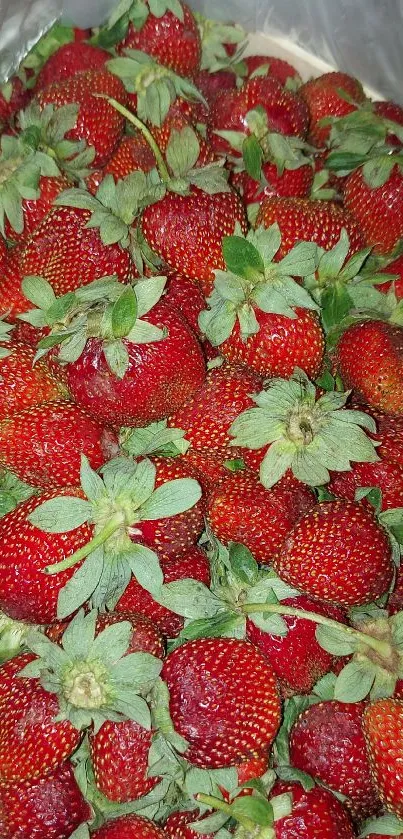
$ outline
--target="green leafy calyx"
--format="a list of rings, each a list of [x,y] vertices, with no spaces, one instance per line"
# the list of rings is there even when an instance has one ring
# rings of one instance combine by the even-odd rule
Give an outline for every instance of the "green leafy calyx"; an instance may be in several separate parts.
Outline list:
[[[246,410],[232,424],[233,445],[257,449],[269,446],[260,468],[260,478],[264,486],[270,489],[290,468],[297,479],[313,486],[319,486],[328,482],[330,478],[329,471],[349,471],[353,462],[374,462],[378,459],[373,442],[365,432],[375,432],[376,428],[373,419],[361,411],[345,409],[348,393],[328,392],[318,398],[315,385],[299,370],[289,380],[281,379],[273,380],[265,391],[253,397],[257,407]]]

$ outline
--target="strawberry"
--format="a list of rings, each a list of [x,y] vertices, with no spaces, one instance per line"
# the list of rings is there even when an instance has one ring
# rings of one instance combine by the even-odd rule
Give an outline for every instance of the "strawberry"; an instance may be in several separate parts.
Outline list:
[[[133,630],[129,642],[127,653],[131,653],[144,651],[162,659],[164,656],[164,646],[161,634],[155,624],[144,615],[132,612],[113,611],[99,614],[96,621],[95,630],[96,635],[100,634],[107,627],[126,621],[130,622]],[[46,632],[47,637],[54,642],[59,643],[62,641],[64,632],[69,624],[68,620],[54,623],[47,627]]]
[[[393,414],[403,414],[402,385],[403,328],[392,323],[371,319],[354,323],[346,329],[339,340],[336,350],[336,361],[339,372],[346,387],[352,388],[358,398],[374,408]],[[377,365],[372,364],[374,357],[378,359]]]
[[[345,228],[349,237],[350,245],[348,256],[352,256],[364,246],[365,242],[357,222],[348,212],[331,201],[317,200],[306,198],[285,198],[273,196],[265,199],[260,208],[256,221],[256,226],[262,225],[268,227],[275,223],[279,225],[281,236],[281,247],[276,257],[283,258],[299,241],[310,241],[315,243],[326,250],[330,250],[339,241],[342,229]]]
[[[110,457],[118,452],[117,438],[115,434],[75,405],[65,401],[54,401],[50,404],[31,407],[0,422],[0,463],[15,473],[23,480],[34,486],[45,488],[76,485],[80,479],[80,462],[81,454],[85,454],[93,468],[97,469]]]
[[[403,110],[401,106],[392,101],[386,100],[376,101],[372,103],[374,112],[385,119],[396,123],[399,125],[403,125]],[[396,134],[392,134],[389,139],[390,144],[396,146],[401,146],[401,140]]]
[[[0,733],[0,778],[3,783],[12,784],[43,778],[52,773],[70,756],[77,747],[81,738],[80,732],[72,726],[69,720],[55,721],[55,717],[59,710],[58,702],[54,693],[50,693],[43,688],[37,679],[23,678],[18,674],[36,658],[29,653],[21,655],[0,667],[0,706],[1,710]]]
[[[282,259],[277,258],[282,244],[279,227],[275,224],[268,230],[261,226],[245,236],[226,236],[221,245],[227,271],[217,272],[213,291],[207,301],[209,308],[200,315],[199,324],[210,341],[229,361],[246,365],[261,375],[274,376],[290,376],[297,366],[314,379],[321,369],[324,349],[324,341],[321,327],[314,311],[319,308],[308,292],[289,275],[307,277],[315,268],[316,248],[313,243],[300,243]]]
[[[395,164],[393,155],[387,154],[382,159],[386,159],[388,166],[377,176],[377,168],[374,173],[368,174],[365,167],[354,170],[348,177],[344,189],[344,204],[347,209],[354,217],[362,230],[368,245],[371,245],[376,253],[390,254],[403,236],[403,173],[398,157]],[[378,164],[375,158],[374,165]]]
[[[169,638],[174,638],[179,634],[183,626],[183,618],[156,602],[150,593],[140,586],[133,576],[124,593],[116,605],[116,610],[120,612],[135,611],[142,615],[146,616],[156,624],[163,635]],[[206,554],[200,548],[193,546],[177,556],[164,560],[162,564],[164,581],[166,584],[183,579],[195,579],[207,586],[210,586],[210,566]]]
[[[124,802],[135,800],[150,792],[161,779],[157,776],[148,777],[148,760],[150,747],[152,742],[153,732],[142,727],[131,719],[123,722],[106,721],[96,733],[91,733],[89,738],[90,752],[94,772],[96,787],[111,801]]]
[[[358,821],[378,813],[381,805],[371,776],[362,728],[363,714],[367,704],[363,702],[347,703],[331,700],[312,705],[300,715],[291,732],[290,747],[290,762],[298,769],[309,774],[329,789],[347,797],[344,803],[354,820]]]
[[[203,69],[198,72],[195,78],[195,83],[197,87],[201,92],[206,100],[210,107],[218,95],[224,90],[230,90],[236,88],[236,76],[233,71],[224,69],[213,72]],[[208,107],[203,113],[205,119],[199,121],[205,121],[208,116]]]
[[[103,169],[95,171],[86,178],[86,184],[89,191],[95,194],[103,178],[108,174],[114,177],[115,182],[124,178],[134,171],[140,170],[144,172],[149,172],[155,165],[155,158],[149,146],[140,133],[129,136],[123,136],[116,149]]]
[[[248,639],[259,648],[270,662],[277,676],[286,687],[297,693],[309,693],[318,680],[333,668],[335,658],[321,647],[316,639],[316,627],[313,622],[299,618],[291,617],[284,617],[288,629],[287,636],[277,636],[258,627],[252,620],[248,619],[246,630]],[[344,623],[344,616],[342,611],[334,606],[317,601],[304,595],[283,599],[282,606],[287,605],[321,614]]]
[[[380,797],[386,808],[400,818],[403,818],[403,788],[402,775],[400,770],[403,750],[402,734],[403,702],[389,698],[379,700],[369,705],[363,716],[363,729],[368,751],[368,756],[372,774]]]
[[[33,365],[35,353],[32,348],[18,341],[0,341],[1,356],[0,363],[1,386],[0,409],[0,419],[5,419],[11,415],[34,406],[60,399],[66,393],[60,384],[51,374],[46,362],[42,360]]]
[[[258,75],[265,75],[274,76],[284,87],[290,79],[297,83],[301,81],[297,70],[287,61],[276,56],[258,55],[251,55],[241,58],[245,64],[247,69],[247,76]]]
[[[168,839],[199,839],[214,839],[215,833],[201,833],[200,831],[203,820],[192,811],[177,811],[170,814],[164,825],[164,831]],[[198,821],[199,829],[196,831],[192,829],[192,822]]]
[[[122,103],[126,103],[126,93],[122,82],[105,69],[84,71],[72,77],[53,82],[38,93],[36,99],[42,111],[48,103],[58,106],[74,103],[80,104],[76,127],[69,132],[68,139],[77,140],[84,140],[95,149],[94,166],[101,166],[105,164],[117,146],[123,133],[124,121],[121,115],[103,98],[94,99],[94,93],[112,97]]]
[[[153,822],[147,819],[137,815],[126,815],[106,821],[103,826],[96,829],[91,835],[95,839],[167,839],[165,832]]]
[[[215,151],[220,154],[231,152],[231,146],[226,137],[226,131],[242,132],[246,138],[251,132],[248,123],[248,114],[258,108],[262,108],[267,116],[267,124],[270,131],[304,138],[308,127],[308,110],[303,100],[296,94],[283,88],[278,80],[273,76],[261,76],[247,80],[239,90],[224,91],[217,96],[209,111],[207,137]]]
[[[69,180],[63,176],[59,176],[47,177],[41,176],[38,185],[39,197],[32,199],[22,199],[22,209],[24,222],[22,233],[17,233],[6,218],[5,223],[5,235],[9,241],[23,243],[36,229],[47,214],[52,208],[53,202],[62,191],[67,188],[70,184]]]
[[[184,460],[197,471],[198,479],[206,495],[210,495],[213,490],[230,476],[232,472],[242,471],[245,467],[244,458],[244,451],[240,447],[224,446],[212,448],[199,449],[190,447],[184,456]]]
[[[329,486],[329,491],[337,497],[354,501],[356,490],[360,487],[378,487],[382,492],[381,509],[385,510],[403,506],[403,469],[398,464],[385,460],[375,463],[358,463],[352,464],[351,471],[333,474]]]
[[[233,233],[236,221],[240,223],[242,230],[246,232],[246,219],[243,203],[235,191],[219,191],[211,195],[196,187],[192,187],[188,195],[182,195],[169,191],[164,198],[144,211],[141,222],[141,229],[148,244],[171,268],[192,279],[199,281],[203,291],[207,294],[211,289],[214,277],[214,269],[224,268],[221,246],[222,238]]]
[[[355,833],[346,810],[340,802],[327,790],[316,786],[306,791],[301,784],[294,782],[277,781],[271,792],[271,796],[278,796],[289,792],[292,797],[292,813],[274,822],[275,839],[291,839],[295,837],[307,839],[354,839]]]
[[[254,756],[271,744],[279,724],[280,706],[275,679],[271,667],[260,651],[246,642],[233,639],[214,639],[207,638],[185,643],[167,656],[161,675],[166,681],[170,693],[169,710],[175,730],[189,742],[185,757],[192,763],[203,768],[229,766]]]
[[[262,379],[255,372],[240,365],[231,365],[225,362],[223,365],[208,371],[205,381],[190,401],[168,419],[168,426],[185,429],[186,437],[194,449],[216,449],[227,445],[232,441],[228,431],[232,423],[239,413],[253,405],[251,395],[261,389]]]
[[[200,65],[201,49],[200,38],[196,22],[191,11],[185,3],[181,2],[172,6],[168,0],[165,5],[165,10],[156,16],[145,6],[145,19],[138,28],[133,23],[129,24],[127,35],[117,45],[117,53],[122,55],[127,48],[141,50],[156,58],[161,64],[170,68],[182,76],[191,77],[197,73]]]
[[[226,544],[232,541],[241,543],[247,546],[257,561],[265,564],[270,564],[283,543],[285,538],[299,518],[310,510],[316,501],[309,489],[288,476],[284,478],[270,490],[265,489],[254,474],[245,472],[237,472],[229,477],[213,491],[208,501],[208,521],[215,536]]]
[[[8,124],[13,115],[27,104],[31,94],[20,77],[15,75],[0,87],[0,123],[1,129]]]
[[[39,497],[30,498],[0,520],[1,545],[0,558],[0,607],[8,614],[18,620],[27,620],[33,623],[47,624],[55,620],[57,615],[57,601],[59,592],[72,575],[70,569],[55,576],[46,576],[43,572],[44,568],[63,559],[85,544],[92,535],[92,528],[85,523],[70,533],[46,534],[30,522],[29,517],[36,508],[47,500],[62,496],[82,497],[81,490],[71,488],[51,490]]]
[[[66,839],[83,823],[91,818],[91,808],[83,797],[76,782],[71,765],[67,761],[44,778],[33,781],[8,784],[0,787],[0,829],[3,839],[62,839]]]
[[[110,54],[105,50],[82,41],[76,41],[69,43],[63,44],[50,56],[41,69],[36,79],[34,92],[37,93],[50,85],[63,81],[77,75],[79,73],[91,70],[102,70],[106,61],[110,58]]]
[[[288,535],[273,562],[274,568],[281,578],[312,596],[344,606],[362,605],[376,599],[386,592],[393,576],[390,542],[384,529],[378,523],[372,511],[357,502],[340,501],[320,502],[310,511],[300,518]]]
[[[394,259],[388,262],[387,265],[379,270],[380,274],[385,273],[385,274],[394,276],[394,280],[385,280],[385,282],[377,285],[378,290],[387,293],[392,287],[398,301],[403,298],[403,254]]]
[[[240,193],[246,205],[261,204],[265,198],[275,195],[281,197],[290,197],[303,198],[309,196],[313,182],[314,174],[310,163],[301,160],[301,165],[296,168],[285,168],[281,172],[275,162],[268,161],[263,163],[261,171],[261,179],[257,180],[244,171],[231,175],[231,183]]]
[[[79,359],[68,364],[67,371],[68,387],[78,405],[106,422],[117,425],[146,425],[165,416],[185,403],[203,382],[205,374],[205,365],[201,348],[187,323],[175,309],[161,300],[145,316],[143,322],[148,325],[150,340],[140,343],[122,339],[128,358],[127,367],[123,374],[108,367],[109,356],[105,357],[103,341],[97,338],[89,338]],[[153,340],[153,326],[160,337]]]
[[[205,298],[198,283],[193,281],[177,272],[168,273],[168,280],[164,297],[165,302],[169,303],[180,311],[198,337],[201,339],[202,335],[198,322],[198,317],[200,313],[205,307]]]
[[[321,125],[321,120],[328,117],[339,117],[344,116],[357,109],[358,105],[366,100],[362,86],[358,80],[343,72],[330,72],[309,81],[302,85],[299,92],[307,104],[310,112],[309,133],[310,142],[319,147],[324,145],[330,134],[331,125]]]

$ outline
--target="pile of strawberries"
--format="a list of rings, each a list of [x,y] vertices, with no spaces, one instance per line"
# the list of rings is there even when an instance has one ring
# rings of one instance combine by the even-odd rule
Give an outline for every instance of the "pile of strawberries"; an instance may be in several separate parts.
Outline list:
[[[347,839],[403,835],[403,576],[399,569],[403,539],[403,108],[392,102],[370,102],[358,80],[338,71],[304,83],[287,61],[244,53],[243,30],[195,16],[180,0],[122,0],[102,27],[87,32],[57,23],[29,53],[0,96],[0,839]]]

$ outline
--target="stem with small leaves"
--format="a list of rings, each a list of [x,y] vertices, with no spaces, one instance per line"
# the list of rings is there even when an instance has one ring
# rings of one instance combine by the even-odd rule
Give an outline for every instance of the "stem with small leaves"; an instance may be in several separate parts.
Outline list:
[[[305,611],[301,609],[275,604],[258,603],[254,604],[245,604],[242,608],[244,615],[263,614],[276,614],[291,617],[295,617],[310,621],[339,631],[341,630],[353,638],[359,641],[372,649],[381,656],[389,657],[392,651],[388,642],[379,640],[356,629],[326,617],[317,613]]]
[[[71,568],[84,559],[91,553],[106,542],[125,522],[124,514],[121,512],[115,514],[108,522],[106,526],[95,536],[87,543],[68,557],[53,565],[47,566],[43,571],[49,575],[53,575]]]

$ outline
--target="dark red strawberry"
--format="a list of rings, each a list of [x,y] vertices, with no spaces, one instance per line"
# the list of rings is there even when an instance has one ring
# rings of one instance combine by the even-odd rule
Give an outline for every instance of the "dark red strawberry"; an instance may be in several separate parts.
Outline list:
[[[125,802],[135,800],[151,791],[161,781],[158,776],[148,777],[148,758],[154,732],[144,728],[132,720],[121,722],[106,721],[96,733],[91,733],[89,738],[90,752],[97,787],[110,801]]]
[[[337,497],[354,501],[356,490],[361,487],[378,487],[382,493],[382,510],[403,506],[403,468],[396,463],[384,460],[374,463],[352,463],[351,471],[334,473],[329,484],[329,491]]]
[[[213,491],[208,501],[208,519],[211,529],[218,539],[226,544],[230,542],[238,542],[247,546],[258,562],[270,564],[283,543],[285,538],[299,518],[308,512],[316,502],[311,490],[288,475],[281,479],[271,490],[265,489],[257,477],[252,473],[242,471],[233,473]]]
[[[200,833],[200,825],[202,821],[200,814],[189,811],[175,811],[169,816],[164,825],[164,832],[169,839],[199,839],[214,839],[216,833]],[[192,829],[192,824],[197,821],[199,828],[197,831]]]
[[[185,643],[166,658],[161,675],[166,681],[170,695],[169,708],[175,730],[188,741],[189,745],[185,755],[192,763],[203,768],[228,766],[257,755],[271,744],[280,721],[280,706],[276,683],[271,667],[263,655],[254,647],[247,642],[229,638],[221,639],[207,638]]]
[[[0,520],[0,606],[9,616],[19,620],[26,620],[33,623],[46,624],[53,622],[57,616],[57,602],[59,593],[74,572],[70,569],[53,576],[48,576],[43,573],[45,567],[60,561],[88,542],[92,535],[92,527],[86,524],[66,533],[46,533],[29,522],[28,517],[40,504],[48,499],[65,495],[83,497],[80,489],[70,487],[57,489],[46,493],[39,497],[30,498]]]
[[[15,113],[25,107],[30,98],[31,94],[20,77],[15,75],[1,87],[0,94],[0,126],[3,128]]]
[[[165,832],[153,822],[147,819],[137,815],[127,815],[106,821],[104,825],[96,829],[91,835],[95,839],[167,839]]]
[[[109,174],[113,176],[115,181],[122,179],[134,171],[138,171],[149,172],[155,165],[155,158],[149,146],[140,133],[122,137],[117,148],[103,169],[96,170],[86,178],[86,185],[90,192],[94,194],[105,176]]]
[[[341,803],[327,790],[316,786],[306,792],[302,785],[296,782],[277,781],[271,791],[272,797],[286,793],[290,793],[292,797],[292,810],[291,814],[276,821],[274,825],[275,839],[317,839],[354,839],[355,833],[347,812]]]
[[[362,605],[376,599],[387,591],[393,576],[393,569],[391,557],[391,545],[386,532],[377,521],[373,512],[360,504],[348,501],[331,501],[319,503],[301,518],[288,535],[273,562],[274,568],[281,578],[309,595],[344,606]]]
[[[206,448],[201,449],[190,447],[184,456],[185,462],[195,469],[198,475],[199,482],[203,488],[204,493],[208,495],[223,481],[224,481],[235,471],[241,471],[244,467],[244,449],[240,447],[230,446],[223,446],[210,449]]]
[[[37,77],[34,90],[36,93],[50,85],[71,78],[79,73],[91,70],[98,70],[103,68],[106,61],[110,58],[110,54],[105,50],[82,41],[75,41],[75,42],[64,44],[57,49],[44,64]]]
[[[198,317],[200,313],[205,307],[205,298],[197,281],[191,280],[177,272],[168,273],[168,281],[164,297],[164,300],[169,303],[180,311],[197,335],[202,339],[202,334],[198,322]]]
[[[134,24],[129,24],[129,29],[127,35],[117,46],[117,50],[120,55],[128,48],[141,50],[153,56],[160,63],[172,69],[180,75],[192,77],[197,73],[200,65],[201,50],[200,37],[197,25],[192,13],[185,3],[180,2],[182,13],[181,18],[168,9],[162,15],[157,17],[149,11],[145,23],[137,29]]]
[[[46,488],[77,485],[80,481],[80,466],[82,453],[87,457],[93,469],[97,469],[118,452],[118,446],[116,434],[72,403],[65,401],[54,401],[50,404],[31,407],[0,422],[0,463],[5,466],[31,485]]]
[[[346,797],[344,803],[354,820],[358,822],[379,812],[381,805],[376,789],[371,777],[362,727],[363,714],[367,704],[363,702],[344,703],[334,700],[313,704],[300,716],[292,730],[290,742],[290,760],[293,766],[310,775],[329,789]]]
[[[118,602],[116,608],[118,612],[135,611],[146,616],[157,625],[163,635],[170,638],[177,637],[183,626],[183,619],[163,606],[155,602],[151,594],[141,587],[133,576],[126,590]],[[182,579],[197,579],[206,586],[210,586],[210,564],[204,551],[194,546],[178,556],[163,561],[162,565],[165,584]]]
[[[357,109],[357,106],[365,100],[365,96],[362,86],[358,80],[342,72],[330,72],[307,82],[300,88],[299,92],[308,105],[310,114],[309,133],[309,140],[319,147],[325,143],[330,133],[330,125],[322,125],[321,120],[327,117],[342,117]]]
[[[65,176],[55,177],[47,177],[41,176],[38,183],[39,197],[35,199],[30,199],[24,198],[22,201],[22,208],[24,220],[24,225],[21,233],[16,232],[11,226],[7,219],[5,221],[5,234],[8,240],[15,243],[19,242],[22,243],[26,241],[47,214],[52,208],[54,201],[59,194],[71,184]]]
[[[288,629],[287,636],[276,636],[259,628],[251,619],[247,619],[247,638],[261,650],[271,663],[278,678],[296,693],[309,693],[318,680],[333,668],[336,659],[321,647],[316,639],[316,625],[311,621],[293,617],[284,617]],[[283,606],[290,606],[324,615],[344,624],[345,620],[343,612],[336,607],[302,595],[294,598],[287,598],[281,601]]]
[[[267,69],[266,74],[275,77],[282,85],[286,85],[288,80],[300,81],[299,75],[296,69],[287,61],[276,56],[258,55],[250,55],[242,58],[242,61],[246,64],[248,78],[252,75],[259,69],[259,73],[261,72],[260,68]]]
[[[104,69],[84,71],[72,77],[53,82],[39,92],[36,98],[42,110],[47,104],[53,104],[58,107],[65,104],[76,103],[80,105],[76,126],[67,135],[68,139],[79,140],[85,140],[89,146],[94,147],[96,152],[93,162],[94,166],[101,166],[105,164],[115,149],[123,133],[124,119],[104,98],[95,98],[94,93],[114,98],[124,105],[126,101],[126,92],[121,80]]]
[[[296,168],[286,168],[279,172],[277,165],[269,161],[262,164],[262,182],[255,180],[245,171],[234,173],[231,177],[231,183],[241,194],[246,205],[261,203],[267,197],[275,195],[282,197],[290,197],[303,198],[309,196],[313,182],[314,174],[313,169],[309,162]]]
[[[354,323],[346,329],[339,340],[336,350],[336,363],[346,388],[352,388],[357,397],[373,408],[392,414],[399,415],[403,413],[403,330],[400,326],[380,320],[370,319]],[[377,364],[372,363],[376,357]]]
[[[72,754],[80,742],[81,734],[68,720],[58,721],[54,719],[59,711],[59,704],[55,694],[47,692],[35,678],[22,678],[17,674],[36,657],[29,654],[23,654],[0,667],[0,781],[7,784],[43,778],[53,772]]]
[[[91,818],[91,809],[78,787],[71,765],[67,762],[45,777],[34,781],[7,784],[0,787],[0,830],[2,839],[67,839],[79,826]]]
[[[401,300],[403,297],[403,256],[402,254],[388,263],[384,268],[380,268],[380,273],[395,275],[395,279],[386,281],[385,283],[377,284],[377,289],[386,293],[393,287],[397,300]]]
[[[65,395],[65,390],[61,385],[51,374],[45,360],[40,360],[34,365],[35,350],[19,341],[1,342],[0,344],[1,353],[0,366],[1,383],[0,396],[0,419],[5,419],[11,415],[37,405],[58,400]]]
[[[389,171],[381,184],[371,185],[370,180],[366,180],[364,168],[358,168],[348,176],[343,193],[345,207],[353,215],[360,227],[366,239],[366,243],[374,248],[374,252],[382,254],[390,254],[403,236],[403,174],[398,161]]]

